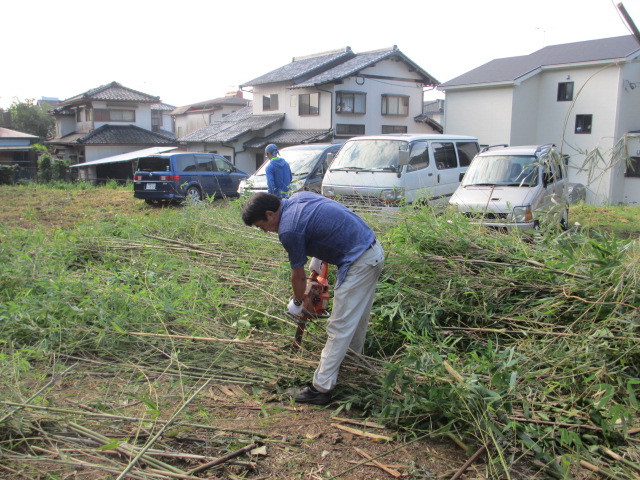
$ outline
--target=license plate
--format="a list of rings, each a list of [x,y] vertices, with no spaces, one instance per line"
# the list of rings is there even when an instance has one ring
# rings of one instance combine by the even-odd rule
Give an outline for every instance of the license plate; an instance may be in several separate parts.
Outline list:
[[[156,188],[156,183],[146,183],[145,186],[145,190],[155,190]]]

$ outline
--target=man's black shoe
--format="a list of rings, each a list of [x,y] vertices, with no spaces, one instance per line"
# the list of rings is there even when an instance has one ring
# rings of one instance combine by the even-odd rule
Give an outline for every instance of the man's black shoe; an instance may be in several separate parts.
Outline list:
[[[305,403],[317,405],[326,405],[330,403],[331,399],[331,394],[328,392],[321,392],[315,389],[311,383],[310,383],[295,394],[295,401],[298,403]]]

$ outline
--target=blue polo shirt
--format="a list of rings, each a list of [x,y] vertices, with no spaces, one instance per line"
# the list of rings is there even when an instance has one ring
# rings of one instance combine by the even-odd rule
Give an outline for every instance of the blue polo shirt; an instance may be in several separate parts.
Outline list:
[[[336,289],[342,283],[351,264],[361,256],[375,240],[375,235],[368,225],[358,216],[340,203],[312,192],[300,192],[282,200],[278,236],[288,254],[291,269],[301,268],[307,261],[307,257],[315,257],[328,263],[338,266]]]

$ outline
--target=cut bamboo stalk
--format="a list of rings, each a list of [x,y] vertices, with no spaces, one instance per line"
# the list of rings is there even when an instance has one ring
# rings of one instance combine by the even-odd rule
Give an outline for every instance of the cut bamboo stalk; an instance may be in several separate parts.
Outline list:
[[[400,472],[394,469],[388,467],[375,460],[368,454],[364,451],[356,447],[353,448],[357,451],[356,452],[368,460],[377,467],[396,478],[397,478],[403,475]]]
[[[368,421],[361,421],[345,418],[334,416],[332,419],[340,422],[353,424],[371,428],[381,429],[385,429],[386,427],[380,424]]]
[[[579,463],[584,468],[594,472],[611,479],[616,480],[624,480],[616,475],[586,461],[581,459]]]
[[[623,457],[609,449],[604,447],[601,447],[598,449],[613,459],[622,463],[634,469],[635,470],[640,472],[640,465],[629,460]]]
[[[393,440],[390,437],[369,433],[362,430],[358,430],[335,423],[331,423],[331,426],[342,430],[352,434],[369,438],[378,441],[384,441],[389,442]]]
[[[236,451],[223,456],[217,459],[202,465],[191,470],[187,472],[190,475],[201,472],[226,462],[243,454],[252,450],[259,445],[255,443],[250,445],[243,447]]]
[[[456,480],[461,477],[464,473],[479,457],[486,449],[486,445],[482,445],[460,468],[451,478],[450,480]]]

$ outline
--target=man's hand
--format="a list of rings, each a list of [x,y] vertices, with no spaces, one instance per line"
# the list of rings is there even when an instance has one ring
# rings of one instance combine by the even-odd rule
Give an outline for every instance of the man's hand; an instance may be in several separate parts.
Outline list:
[[[311,274],[315,272],[319,275],[322,273],[322,261],[316,257],[312,257],[312,258],[309,264],[309,270]]]
[[[302,302],[300,305],[296,305],[293,298],[292,297],[288,304],[288,312],[296,316],[302,316],[303,308]]]

